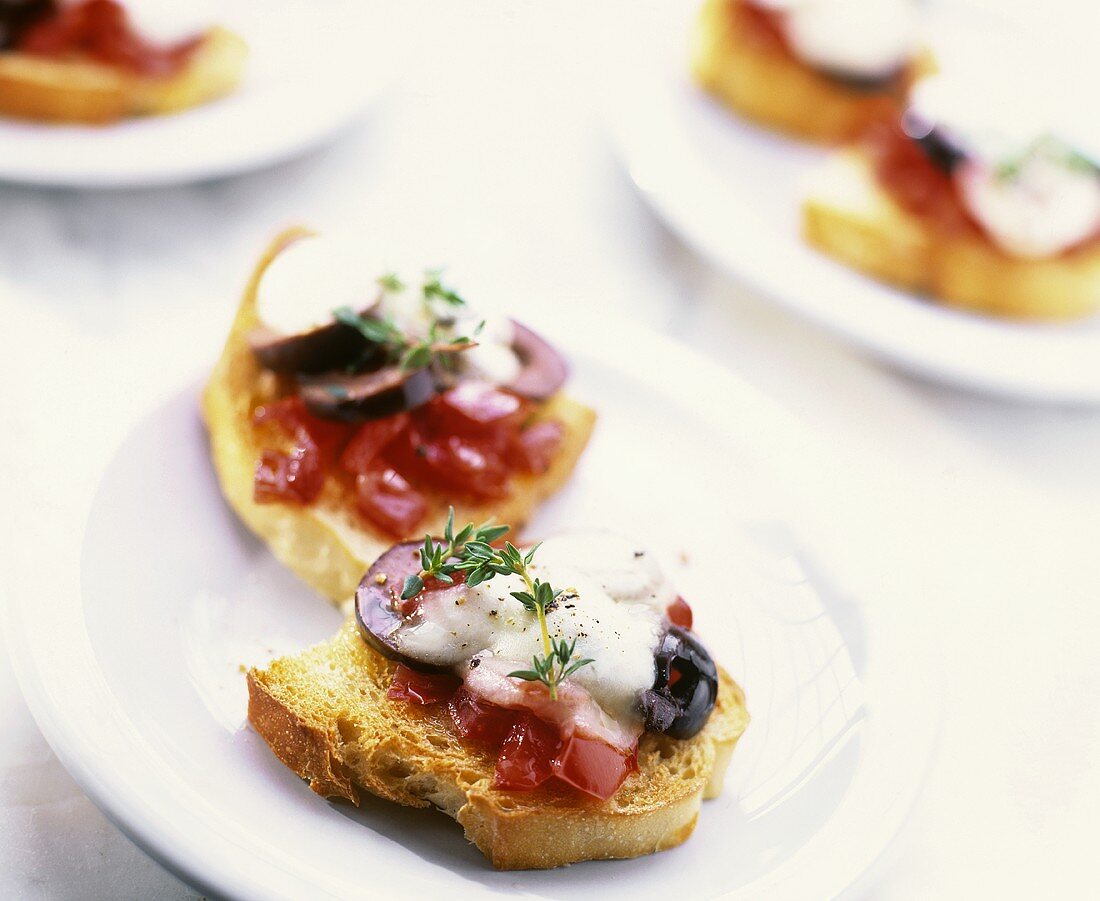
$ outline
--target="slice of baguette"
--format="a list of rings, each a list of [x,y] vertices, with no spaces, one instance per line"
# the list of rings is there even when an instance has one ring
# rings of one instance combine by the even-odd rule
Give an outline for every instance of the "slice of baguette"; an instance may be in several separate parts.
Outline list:
[[[98,62],[74,59],[55,59],[17,52],[0,53],[0,115],[37,121],[100,124],[111,123],[130,116],[166,114],[201,104],[231,92],[239,81],[248,49],[243,39],[227,29],[215,27],[207,32],[183,69],[170,77],[143,76]]]
[[[693,830],[702,799],[718,796],[734,746],[749,722],[741,688],[722,670],[717,704],[704,730],[688,741],[647,734],[642,737],[638,755],[639,768],[608,802],[582,799],[574,793],[540,789],[530,792],[505,792],[492,789],[495,755],[457,738],[441,705],[422,707],[386,698],[395,665],[370,649],[360,637],[352,618],[332,640],[248,673],[249,720],[279,758],[319,794],[358,803],[361,790],[409,807],[435,806],[461,824],[467,837],[500,869],[550,868],[589,859],[630,858],[673,847],[686,840]]]
[[[257,324],[256,289],[265,268],[289,242],[310,232],[302,228],[288,230],[276,238],[256,267],[243,298],[222,355],[203,394],[203,410],[210,436],[212,457],[224,495],[241,519],[268,545],[277,558],[313,588],[338,604],[349,600],[368,566],[395,542],[393,537],[375,529],[355,512],[355,500],[335,479],[328,479],[319,500],[308,506],[256,503],[253,498],[253,475],[264,446],[262,433],[251,424],[254,407],[273,397],[274,381],[257,363],[246,338]],[[456,522],[481,522],[491,519],[520,528],[538,505],[559,490],[569,478],[592,432],[595,412],[559,393],[540,408],[537,417],[557,420],[564,428],[564,439],[547,473],[515,476],[510,496],[489,504],[456,503],[454,497],[429,496],[430,513],[411,538],[442,533],[450,503],[456,505]]]
[[[1095,244],[1050,259],[1030,260],[1007,255],[976,230],[965,234],[937,232],[933,224],[906,211],[880,186],[868,156],[856,147],[836,152],[815,175],[803,206],[803,233],[808,243],[860,271],[904,288],[932,295],[950,306],[1009,317],[1063,319],[1095,312],[1100,306],[1100,247]]]
[[[931,67],[930,60],[919,59],[884,91],[859,90],[819,72],[784,53],[758,45],[747,37],[746,17],[741,0],[706,0],[697,23],[691,68],[698,83],[746,118],[793,136],[821,143],[834,143],[856,136],[867,123],[890,113],[916,74]]]

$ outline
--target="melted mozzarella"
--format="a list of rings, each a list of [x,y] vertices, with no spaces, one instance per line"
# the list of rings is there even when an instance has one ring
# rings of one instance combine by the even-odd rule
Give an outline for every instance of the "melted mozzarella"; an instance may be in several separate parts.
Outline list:
[[[1000,90],[994,82],[939,75],[922,81],[914,90],[910,105],[919,120],[936,128],[966,153],[967,161],[956,170],[955,178],[961,200],[989,237],[1006,252],[1021,257],[1037,259],[1054,256],[1094,234],[1100,226],[1100,173],[1051,135],[1059,130],[1037,92]]]
[[[360,311],[374,302],[381,292],[377,279],[383,270],[365,260],[362,243],[330,237],[311,236],[298,240],[279,253],[263,273],[257,291],[258,317],[270,328],[281,335],[291,335],[309,331],[332,322],[332,311],[344,306]]]
[[[785,10],[784,29],[794,53],[812,66],[841,74],[870,78],[887,76],[907,62],[914,52],[918,36],[917,4],[912,0],[801,0],[801,2],[776,2],[765,4]]]
[[[1028,156],[1011,177],[1006,177],[982,162],[967,162],[956,175],[960,193],[966,205],[988,234],[1001,248],[1016,256],[1037,259],[1056,255],[1089,237],[1100,229],[1100,178],[1095,171],[1067,166],[1064,161],[1037,153]]]
[[[578,670],[567,680],[586,692],[601,709],[617,722],[638,725],[638,694],[653,685],[655,677],[654,651],[664,626],[664,609],[676,596],[650,555],[617,535],[593,533],[550,538],[537,551],[531,572],[564,591],[546,617],[550,637],[576,642],[575,655],[595,661]],[[510,593],[526,590],[519,576],[499,576],[476,587],[457,586],[426,596],[422,615],[395,636],[403,653],[430,664],[463,668],[475,655],[506,672],[530,669],[533,656],[544,653],[537,615],[526,610]],[[481,676],[470,687],[499,704],[508,699],[486,693],[486,684]],[[471,678],[481,668],[470,669]]]
[[[484,318],[467,307],[454,307],[437,298],[424,299],[422,267],[388,265],[382,258],[371,258],[364,250],[365,241],[347,237],[311,236],[299,239],[281,252],[263,273],[257,291],[258,316],[265,325],[282,336],[308,332],[332,322],[334,310],[345,306],[359,312],[377,302],[373,313],[393,320],[400,330],[414,340],[424,339],[437,319],[443,327],[440,338],[465,335],[470,338],[483,320],[485,324],[475,339],[478,345],[457,355],[461,374],[496,384],[507,384],[518,375],[522,366],[511,346],[515,335],[511,321],[504,317]],[[406,287],[399,291],[384,290],[378,280],[389,273],[397,274]]]

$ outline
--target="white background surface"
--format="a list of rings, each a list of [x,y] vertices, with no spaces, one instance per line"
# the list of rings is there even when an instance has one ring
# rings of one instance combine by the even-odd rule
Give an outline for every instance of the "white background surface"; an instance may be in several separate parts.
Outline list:
[[[1100,654],[1098,530],[1100,415],[1083,410],[1034,408],[989,401],[918,383],[866,362],[700,264],[644,209],[611,157],[590,87],[608,38],[628,39],[625,17],[591,23],[584,4],[507,3],[502,0],[422,15],[410,37],[406,80],[356,129],[331,148],[268,172],[189,188],[97,194],[0,186],[0,315],[3,321],[2,394],[4,522],[0,544],[10,566],[23,542],[78,540],[81,511],[68,509],[52,487],[95,468],[132,417],[216,355],[251,259],[276,227],[291,221],[372,222],[409,234],[436,236],[447,256],[531,288],[518,302],[540,315],[595,300],[608,312],[635,317],[711,355],[833,440],[906,474],[927,498],[924,508],[897,510],[897,542],[922,542],[928,561],[924,592],[928,615],[942,632],[946,709],[939,751],[911,823],[869,884],[875,898],[1066,896],[1094,883],[1094,839],[1100,802]],[[0,666],[0,897],[188,897],[187,890],[143,857],[100,816],[57,765],[22,704],[5,661]],[[63,366],[74,370],[72,395],[46,410],[35,393],[35,372]],[[24,534],[17,511],[30,502],[56,508],[56,533]],[[1043,21],[1060,21],[1047,3]]]

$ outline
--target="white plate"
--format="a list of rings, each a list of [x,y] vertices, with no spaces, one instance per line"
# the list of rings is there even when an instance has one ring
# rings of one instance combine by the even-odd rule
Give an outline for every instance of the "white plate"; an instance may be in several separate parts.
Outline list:
[[[381,3],[350,0],[317,0],[308,4],[284,0],[235,0],[201,5],[204,15],[186,7],[160,11],[166,0],[147,0],[142,6],[153,23],[187,9],[186,25],[218,22],[236,30],[248,43],[250,52],[241,85],[225,98],[171,115],[133,119],[106,126],[61,126],[0,119],[0,179],[34,184],[99,188],[154,185],[201,180],[248,171],[288,159],[316,145],[350,123],[385,86],[393,73],[395,40],[379,40],[393,17]]]
[[[613,79],[607,107],[615,143],[633,181],[658,214],[691,246],[714,263],[788,307],[886,361],[931,378],[994,393],[1052,402],[1100,403],[1100,318],[1065,324],[1014,323],[955,311],[867,278],[810,249],[801,241],[799,209],[804,179],[823,157],[821,150],[781,138],[741,120],[692,84],[688,70],[690,36],[699,2],[657,5],[657,14],[632,33],[630,60],[611,67],[625,77]],[[962,29],[982,22],[977,41],[988,41],[989,21],[952,13],[953,28],[934,31],[946,54],[963,44],[974,51]]]
[[[805,432],[720,369],[654,336],[619,326],[616,348],[599,347],[604,328],[592,327],[592,346],[574,348],[576,394],[601,400],[599,429],[573,483],[537,516],[532,533],[585,524],[610,524],[666,550],[675,576],[696,610],[697,626],[716,655],[745,687],[753,721],[736,754],[723,797],[705,805],[695,835],[681,848],[634,861],[588,863],[550,872],[495,873],[450,820],[433,811],[411,810],[368,800],[360,810],[320,799],[279,763],[245,722],[246,690],[241,668],[329,636],[340,616],[283,570],[227,510],[214,483],[193,384],[158,406],[126,437],[103,475],[90,510],[81,549],[34,547],[52,576],[76,581],[81,590],[47,598],[25,589],[9,604],[8,644],[27,699],[52,747],[89,795],[148,852],[207,893],[250,898],[385,896],[461,898],[491,891],[551,898],[584,897],[597,887],[606,899],[646,896],[831,897],[841,893],[876,859],[906,817],[924,773],[937,722],[930,656],[911,564],[894,554],[868,467],[856,478]]]

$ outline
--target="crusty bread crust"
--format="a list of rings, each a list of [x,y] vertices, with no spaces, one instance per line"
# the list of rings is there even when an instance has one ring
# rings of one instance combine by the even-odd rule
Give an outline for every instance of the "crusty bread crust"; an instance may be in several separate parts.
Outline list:
[[[856,147],[835,153],[817,175],[803,206],[803,232],[808,243],[860,271],[911,290],[927,293],[952,306],[1003,316],[1022,318],[1065,319],[1095,312],[1100,306],[1100,246],[1093,244],[1051,259],[1030,260],[1012,256],[1000,250],[980,233],[941,233],[930,223],[902,209],[879,184],[868,156]]]
[[[262,432],[251,423],[254,407],[271,398],[275,381],[258,365],[246,339],[257,323],[256,292],[261,275],[277,254],[295,239],[310,233],[305,228],[292,228],[279,235],[264,254],[251,277],[221,357],[204,391],[203,410],[210,436],[212,457],[224,496],[243,521],[268,544],[275,556],[318,592],[339,604],[351,597],[367,567],[393,543],[393,538],[370,526],[355,511],[354,500],[335,479],[329,479],[320,498],[313,505],[257,504],[253,498],[253,475],[264,446]],[[493,520],[520,528],[539,504],[560,489],[568,479],[589,439],[595,420],[595,412],[559,393],[539,409],[538,417],[558,420],[564,427],[564,440],[548,471],[539,475],[517,475],[510,496],[491,504],[455,503],[457,519],[462,522]],[[429,515],[413,537],[441,533],[452,497],[431,496]]]
[[[406,806],[435,806],[462,824],[466,835],[499,869],[550,868],[584,860],[635,857],[678,845],[692,833],[703,797],[717,796],[734,746],[749,722],[741,688],[722,670],[718,703],[702,733],[684,742],[646,733],[639,747],[639,768],[607,803],[559,791],[505,792],[492,789],[495,756],[456,737],[441,706],[421,707],[385,697],[395,666],[363,642],[352,618],[332,640],[248,673],[249,720],[279,758],[319,794],[358,803],[361,790]]]
[[[763,48],[746,38],[746,20],[741,0],[706,0],[697,25],[692,61],[694,76],[699,84],[742,115],[768,127],[814,142],[834,143],[853,137],[868,123],[893,111],[913,78],[931,68],[931,61],[922,56],[886,90],[877,92],[852,88],[811,68],[786,54]]]
[[[0,115],[37,121],[100,124],[111,123],[130,116],[165,114],[201,104],[230,92],[238,83],[247,53],[246,44],[238,35],[217,26],[207,32],[181,72],[168,77],[143,76],[89,60],[46,58],[18,52],[0,53]]]

